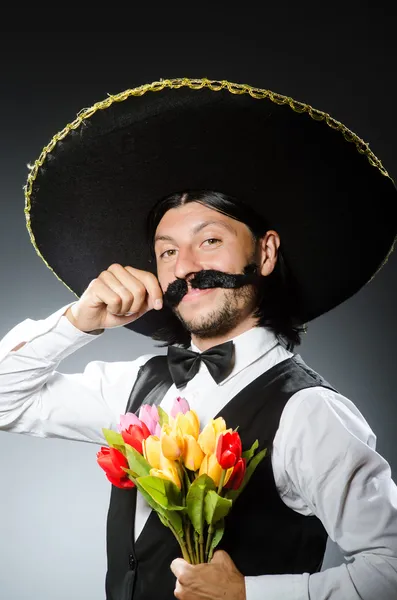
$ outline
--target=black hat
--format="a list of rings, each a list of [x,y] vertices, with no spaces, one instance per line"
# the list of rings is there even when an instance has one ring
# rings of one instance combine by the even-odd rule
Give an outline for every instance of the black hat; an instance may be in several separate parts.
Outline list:
[[[174,79],[154,82],[110,96],[84,110],[49,142],[31,168],[25,189],[27,227],[37,253],[68,289],[79,298],[90,282],[114,262],[157,273],[146,237],[146,217],[157,201],[172,193],[193,190],[211,190],[224,193],[248,205],[279,233],[284,258],[297,283],[303,308],[302,322],[307,322],[330,310],[353,295],[372,279],[390,256],[397,233],[396,206],[396,187],[378,158],[372,153],[367,144],[345,126],[325,113],[285,96],[249,85],[203,79]],[[150,312],[126,327],[148,336],[167,324],[168,308]]]

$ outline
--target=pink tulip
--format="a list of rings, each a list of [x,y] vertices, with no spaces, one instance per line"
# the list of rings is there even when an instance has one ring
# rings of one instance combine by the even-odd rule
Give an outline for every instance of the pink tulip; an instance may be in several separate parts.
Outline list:
[[[157,406],[154,405],[152,406],[148,404],[144,404],[140,407],[139,414],[139,418],[142,422],[146,424],[152,436],[153,435],[157,435],[156,430],[159,420],[159,416]]]
[[[157,422],[158,422],[160,418],[159,415],[158,409],[156,405],[152,405],[151,408],[151,415],[153,419]]]
[[[172,408],[170,413],[173,418],[176,418],[176,416],[180,411],[184,414],[186,414],[190,409],[189,403],[188,402],[185,398],[181,397],[177,397],[174,402],[174,404]]]
[[[136,425],[140,426],[141,422],[139,418],[133,413],[128,412],[124,415],[120,415],[120,424],[116,427],[118,427],[119,434],[120,433],[124,430],[128,429],[130,425]]]

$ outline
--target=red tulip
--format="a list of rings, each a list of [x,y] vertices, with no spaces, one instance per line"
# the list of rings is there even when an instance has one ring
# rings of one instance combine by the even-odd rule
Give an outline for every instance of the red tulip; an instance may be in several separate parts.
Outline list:
[[[146,439],[151,435],[149,430],[145,423],[141,422],[141,425],[130,425],[128,428],[121,431],[121,434],[125,443],[130,445],[136,449],[140,454],[143,454],[142,445],[142,440]]]
[[[237,490],[240,486],[243,480],[246,470],[246,458],[239,458],[234,467],[232,474],[227,482],[224,486],[225,488],[229,488],[233,490]]]
[[[97,461],[99,465],[105,472],[107,479],[115,486],[124,489],[134,487],[135,484],[130,480],[128,474],[120,468],[123,467],[129,468],[128,462],[125,456],[117,449],[110,447],[101,447],[101,450],[97,454]]]
[[[219,436],[216,451],[216,455],[218,462],[224,470],[235,466],[236,462],[241,458],[242,448],[241,440],[239,434],[236,432],[227,431]]]

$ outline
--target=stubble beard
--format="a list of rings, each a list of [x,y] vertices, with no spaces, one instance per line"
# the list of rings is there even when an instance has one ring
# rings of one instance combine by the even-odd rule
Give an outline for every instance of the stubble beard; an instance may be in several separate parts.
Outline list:
[[[253,285],[248,285],[240,288],[225,290],[223,304],[218,308],[202,316],[198,316],[188,320],[182,317],[178,308],[174,309],[175,314],[189,333],[200,339],[207,339],[222,336],[227,334],[239,325],[253,310],[256,304],[257,298],[257,292]]]

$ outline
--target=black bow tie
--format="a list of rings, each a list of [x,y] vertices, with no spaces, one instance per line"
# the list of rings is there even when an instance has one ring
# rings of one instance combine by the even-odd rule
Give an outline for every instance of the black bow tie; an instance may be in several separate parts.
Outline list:
[[[231,341],[225,343],[215,346],[206,351],[199,353],[186,349],[174,346],[168,346],[168,362],[170,373],[177,388],[182,387],[196,375],[199,369],[201,359],[204,362],[213,378],[219,384],[233,369],[234,343]]]

